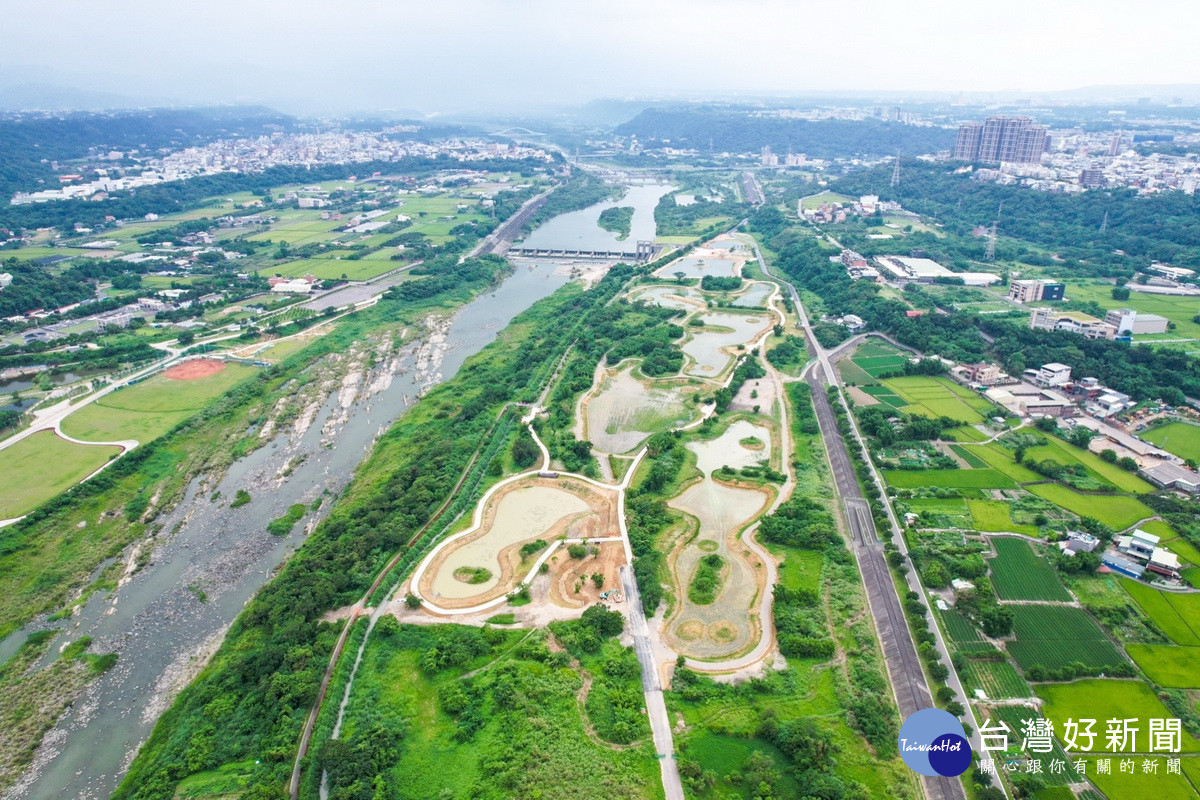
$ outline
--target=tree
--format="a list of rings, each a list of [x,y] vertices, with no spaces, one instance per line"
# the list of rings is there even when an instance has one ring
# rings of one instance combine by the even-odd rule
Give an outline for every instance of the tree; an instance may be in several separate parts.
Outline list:
[[[1116,464],[1123,469],[1130,472],[1136,472],[1139,468],[1138,462],[1131,457],[1126,456],[1117,460]]]
[[[179,345],[184,346],[189,346],[194,343],[196,337],[194,332],[189,330],[180,333],[177,340]]]
[[[593,583],[598,590],[603,587],[605,579],[603,573],[594,573],[590,576]]]
[[[417,609],[421,604],[421,599],[411,592],[406,595],[404,602],[409,609]]]
[[[1111,295],[1114,300],[1125,302],[1129,300],[1131,292],[1131,290],[1124,286],[1116,286],[1111,290]]]
[[[1099,455],[1101,459],[1109,463],[1115,463],[1118,458],[1116,451],[1110,448],[1101,451]]]

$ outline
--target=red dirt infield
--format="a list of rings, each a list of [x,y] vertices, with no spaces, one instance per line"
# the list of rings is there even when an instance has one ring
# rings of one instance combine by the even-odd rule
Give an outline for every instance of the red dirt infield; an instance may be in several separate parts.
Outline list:
[[[165,378],[176,380],[193,380],[208,377],[223,371],[226,367],[225,362],[208,359],[198,359],[188,361],[168,368],[164,373]]]

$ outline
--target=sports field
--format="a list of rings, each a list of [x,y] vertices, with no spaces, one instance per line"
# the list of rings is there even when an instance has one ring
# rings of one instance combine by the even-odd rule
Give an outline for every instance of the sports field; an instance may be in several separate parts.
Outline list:
[[[364,258],[355,260],[328,258],[309,258],[284,263],[259,270],[260,275],[268,276],[277,274],[287,277],[300,277],[311,274],[318,278],[326,280],[338,280],[344,277],[348,280],[367,280],[404,265],[403,261],[378,260]]]
[[[1010,537],[992,537],[990,541],[997,552],[996,556],[987,560],[991,571],[992,582],[998,596],[1003,600],[1036,600],[1070,602],[1072,598],[1063,585],[1056,572],[1047,559],[1034,552],[1033,548],[1024,540]]]
[[[1182,458],[1200,461],[1200,425],[1183,422],[1173,422],[1142,432],[1141,437]]]
[[[1157,696],[1146,684],[1138,680],[1087,679],[1070,683],[1038,685],[1035,690],[1044,701],[1043,711],[1059,731],[1068,719],[1094,719],[1098,720],[1119,719],[1137,719],[1140,723],[1138,737],[1132,752],[1148,752],[1148,719],[1175,717]],[[1185,731],[1182,735],[1182,753],[1200,752],[1200,742]],[[1101,732],[1092,751],[1097,753],[1110,752],[1099,722],[1095,729]]]
[[[1135,498],[1118,495],[1094,495],[1082,494],[1057,484],[1040,484],[1027,487],[1028,491],[1080,516],[1092,517],[1117,530],[1122,530],[1141,520],[1154,516],[1154,512]]]
[[[907,413],[918,414],[934,418],[945,417],[969,424],[984,422],[984,415],[993,413],[994,408],[987,400],[946,378],[923,376],[905,376],[885,380],[883,384],[904,399],[908,404],[900,409]]]
[[[1007,651],[1026,672],[1037,665],[1053,671],[1077,661],[1090,668],[1101,669],[1127,662],[1091,617],[1084,611],[1073,606],[1057,605],[1013,605],[1015,641],[1007,643]]]
[[[120,448],[113,446],[91,446],[75,444],[59,437],[52,431],[40,431],[0,451],[0,519],[7,519],[20,516],[72,486],[100,467],[113,456],[121,453]]]
[[[956,488],[990,488],[1009,489],[1016,488],[1016,482],[994,469],[965,470],[959,469],[942,469],[938,470],[882,470],[883,477],[890,485],[900,488],[931,487]]]
[[[69,436],[86,441],[116,441],[132,439],[145,443],[161,435],[204,407],[254,371],[253,367],[240,364],[201,360],[183,363],[180,367],[207,364],[221,365],[221,369],[203,376],[186,379],[170,377],[171,371],[160,373],[142,382],[123,388],[81,408],[64,419],[62,429]]]

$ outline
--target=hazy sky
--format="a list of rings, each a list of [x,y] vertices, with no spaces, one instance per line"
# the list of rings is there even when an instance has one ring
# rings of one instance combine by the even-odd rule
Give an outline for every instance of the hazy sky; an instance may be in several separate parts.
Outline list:
[[[583,101],[602,96],[805,92],[813,90],[1010,90],[1033,92],[1099,84],[1200,83],[1200,59],[1195,56],[1195,32],[1200,29],[1200,2],[1175,0],[1135,3],[1124,0],[791,0],[421,0],[51,0],[35,3],[0,0],[0,85],[34,81],[192,102],[258,100],[291,110],[406,107],[428,111]]]

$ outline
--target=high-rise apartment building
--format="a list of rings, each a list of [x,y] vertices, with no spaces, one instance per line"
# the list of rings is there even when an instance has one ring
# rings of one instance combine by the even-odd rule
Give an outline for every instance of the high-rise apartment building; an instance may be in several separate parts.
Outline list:
[[[955,159],[984,162],[1039,163],[1042,154],[1048,149],[1049,136],[1044,126],[1034,124],[1030,118],[1021,116],[992,116],[983,123],[969,122],[960,126],[955,149]]]

